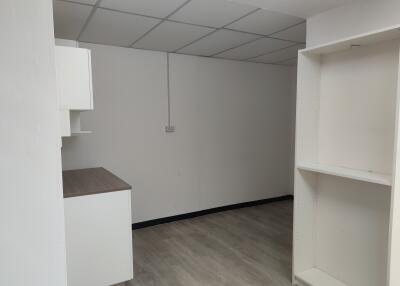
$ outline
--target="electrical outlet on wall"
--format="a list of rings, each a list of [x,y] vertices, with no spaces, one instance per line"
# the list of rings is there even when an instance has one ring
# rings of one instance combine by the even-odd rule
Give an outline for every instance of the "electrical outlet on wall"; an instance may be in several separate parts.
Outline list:
[[[170,133],[175,132],[175,126],[166,126],[165,128],[165,132]]]

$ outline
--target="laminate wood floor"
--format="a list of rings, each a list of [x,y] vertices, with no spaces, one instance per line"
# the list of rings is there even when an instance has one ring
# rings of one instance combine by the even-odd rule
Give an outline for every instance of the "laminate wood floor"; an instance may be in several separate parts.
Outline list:
[[[135,278],[124,285],[147,286],[195,286],[199,285],[216,286],[226,285],[233,286],[241,285],[262,286],[291,286],[292,228],[293,201],[282,201],[263,205],[218,213],[137,230],[133,231],[134,243],[134,264]]]

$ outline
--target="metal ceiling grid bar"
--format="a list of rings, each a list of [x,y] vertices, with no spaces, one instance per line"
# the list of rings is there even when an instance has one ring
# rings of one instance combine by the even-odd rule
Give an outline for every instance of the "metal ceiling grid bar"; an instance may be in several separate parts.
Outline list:
[[[219,28],[189,43],[175,50],[174,52],[176,52],[189,46],[217,32],[234,23],[256,12],[260,10],[262,8],[258,8],[256,9],[251,11],[232,21]]]
[[[155,25],[146,32],[132,43],[128,46],[128,47],[132,48],[133,46],[134,45],[139,41],[146,36],[155,29],[162,24],[165,20],[161,20],[160,22]]]
[[[165,17],[161,19],[161,21],[141,36],[130,45],[129,46],[129,47],[133,47],[136,43],[142,39],[159,26],[166,21],[166,20],[177,12],[190,2],[192,0],[187,0],[172,12]]]
[[[64,2],[69,3],[76,4],[84,6],[88,6],[93,7],[94,5],[86,3],[77,2],[72,0],[56,0],[59,2]]]
[[[249,34],[261,37],[264,37],[276,39],[288,41],[296,43],[303,43],[305,42],[292,41],[274,37],[269,37],[272,35],[285,30],[304,23],[304,20],[300,23],[292,25],[283,29],[268,35],[261,34],[234,29],[228,28],[226,27],[254,13],[262,8],[258,8],[225,25],[222,27],[218,27],[199,24],[192,23],[178,20],[170,19],[171,16],[178,11],[178,10],[163,18],[158,17],[154,16],[126,11],[105,7],[97,7],[100,9],[132,15],[155,19],[165,22],[165,21],[189,25],[206,28],[219,30],[222,29],[230,30],[230,31]],[[68,2],[76,4],[79,4],[87,6],[93,6],[89,4],[83,4],[69,0],[57,0],[59,1]],[[183,7],[182,5],[179,9]]]
[[[268,38],[278,40],[289,42],[294,43],[301,44],[305,44],[305,42],[301,42],[297,41],[284,39],[276,37],[270,36],[266,36],[263,38]]]
[[[116,12],[138,16],[159,20],[163,22],[167,21],[184,24],[201,27],[212,29],[217,29],[213,32],[215,32],[221,29],[225,29],[230,31],[249,34],[261,37],[269,38],[287,41],[295,43],[305,43],[301,42],[283,39],[276,37],[271,36],[275,34],[286,30],[301,24],[305,23],[305,21],[286,27],[280,30],[267,35],[250,32],[229,28],[227,27],[230,25],[262,9],[258,8],[248,13],[221,27],[210,26],[206,25],[196,24],[178,20],[170,19],[171,16],[177,12],[192,0],[190,0],[184,3],[183,4],[170,14],[164,18],[148,15],[126,11],[111,8],[103,7],[96,7],[100,9]],[[89,4],[77,2],[72,0],[58,0],[56,1],[67,2],[75,4],[93,7],[95,6]],[[184,47],[180,48],[181,49]]]
[[[211,35],[215,33],[221,29],[216,29],[204,35],[199,38],[195,39],[195,40],[190,42],[179,48],[173,51],[175,53],[182,49],[186,48],[186,47],[191,45]]]
[[[291,65],[287,65],[274,63],[253,62],[250,62],[246,60],[234,59],[217,58],[211,57],[213,56],[196,55],[196,57],[209,58],[221,60],[229,60],[233,61],[250,63],[254,64],[271,65],[285,66],[289,66]],[[160,52],[159,50],[148,49],[138,48],[134,48],[137,50],[145,51],[149,51]],[[79,43],[91,44],[95,45],[99,43],[97,43],[88,41],[82,41]],[[177,52],[172,54],[184,55],[188,55],[186,54],[185,54]],[[126,48],[125,46],[115,46],[114,44],[115,47]],[[171,53],[172,52],[168,53],[171,54]]]
[[[225,28],[230,25],[250,15],[260,10],[261,10],[261,8],[257,8],[253,10],[238,18],[230,22],[222,27],[220,28]]]
[[[256,56],[255,56],[245,59],[246,61],[259,57],[264,56],[270,54],[276,53],[280,51],[295,47],[295,46],[299,46],[304,44],[293,44],[293,45],[283,48],[282,48],[268,52],[260,54]]]
[[[280,40],[290,42],[297,43],[301,44],[299,43],[303,43],[305,42],[300,42],[296,41],[283,39],[275,37],[274,37],[267,35],[261,34],[250,32],[248,32],[240,30],[228,28],[224,28],[224,29],[236,32],[238,32],[250,34],[261,37],[266,38],[268,38]]]
[[[99,7],[98,9],[106,10],[109,11],[116,12],[124,14],[127,14],[135,16],[139,16],[152,19],[160,20],[164,20],[164,18],[160,18],[160,17],[153,16],[137,13],[115,9],[106,7]],[[62,0],[64,1],[66,0]]]
[[[273,35],[291,28],[301,24],[305,23],[305,21],[295,24],[270,34],[266,35],[254,33],[233,29],[227,28],[230,25],[262,9],[258,8],[221,27],[215,27],[184,22],[170,19],[169,18],[181,9],[192,0],[188,0],[181,5],[167,16],[162,18],[146,15],[124,11],[103,7],[99,7],[102,0],[99,0],[93,5],[78,2],[71,0],[59,0],[57,1],[67,2],[75,4],[93,7],[80,32],[77,37],[77,41],[79,41],[83,33],[87,27],[94,14],[97,9],[101,9],[128,14],[150,18],[159,20],[161,21],[136,40],[128,47],[131,47],[139,41],[164,22],[167,21],[184,24],[201,27],[215,29],[215,30],[197,39],[174,51],[174,53],[178,53],[178,51],[213,34],[218,31],[223,29],[231,31],[240,33],[244,33],[254,35],[259,37],[257,38],[233,47],[224,50],[209,56],[201,56],[204,57],[209,57],[207,58],[215,57],[219,54],[223,53],[230,50],[238,48],[245,45],[256,41],[262,38],[268,38],[285,41],[294,43],[288,47],[287,47],[263,54],[253,57],[242,60],[235,59],[239,61],[247,62],[252,59],[261,56],[271,53],[274,53],[297,45],[304,44],[304,42],[301,42],[283,39],[271,36]],[[272,64],[283,65],[278,63],[260,63],[263,64]],[[281,61],[283,62],[292,59],[292,58]]]
[[[269,34],[269,36],[273,36],[275,34],[285,31],[289,29],[303,24],[307,22],[304,19],[302,22],[295,24],[292,25],[288,27],[277,31],[273,33]]]
[[[212,55],[210,55],[210,57],[214,57],[225,52],[241,47],[254,42],[266,37],[262,36],[260,36],[260,37],[249,41],[241,44],[224,50],[219,52]]]
[[[170,22],[184,24],[194,26],[206,28],[213,29],[217,29],[217,27],[211,26],[206,25],[196,24],[191,23],[177,20],[171,19],[165,19],[166,22]]]
[[[116,9],[105,7],[98,7],[98,9],[100,9],[115,12],[132,15],[135,16],[139,16],[147,18],[154,19],[162,21],[166,21],[171,22],[184,24],[201,27],[207,28],[216,29],[217,27],[190,23],[182,21],[170,19],[165,18],[167,17],[161,18],[159,17],[142,14],[126,11]],[[61,1],[70,2],[69,0],[58,0]],[[84,4],[83,5],[91,6],[93,5]],[[75,2],[71,2],[76,4],[79,4]]]
[[[131,47],[139,41],[164,22],[167,21],[184,24],[207,28],[214,29],[215,30],[197,39],[174,51],[177,52],[182,49],[208,36],[220,30],[225,29],[231,31],[240,33],[244,33],[254,35],[260,37],[258,38],[234,47],[224,50],[210,56],[211,57],[232,49],[237,48],[243,45],[248,44],[260,38],[269,38],[273,39],[286,41],[291,42],[295,44],[302,44],[305,42],[300,42],[273,37],[271,35],[275,34],[293,27],[304,23],[304,21],[298,24],[292,25],[269,35],[266,35],[227,28],[230,25],[262,9],[258,8],[219,28],[217,27],[203,25],[190,23],[182,21],[168,19],[191,1],[189,0],[184,3],[167,16],[163,18],[136,13],[109,8],[103,7],[99,7],[100,3],[103,0],[98,0],[95,5],[91,6],[93,5],[72,1],[74,0],[59,0],[57,1],[67,2],[75,4],[93,7],[93,8],[81,30],[77,37],[77,41],[79,41],[84,31],[88,25],[96,10],[99,9],[107,10],[122,13],[138,16],[154,19],[160,20],[160,22],[158,23],[127,47]]]
[[[77,41],[79,42],[82,35],[88,25],[94,14],[96,10],[99,6],[102,0],[97,0],[97,1],[93,7],[91,11],[82,28],[79,34],[78,33]]]
[[[287,58],[287,59],[275,62],[274,64],[278,64],[285,65],[283,63],[290,60],[297,59],[297,55],[296,57]],[[292,65],[287,65],[290,66]]]
[[[224,29],[231,31],[237,32],[246,33],[261,37],[267,37],[266,35],[262,34],[260,34],[252,32],[248,32],[240,30],[230,28],[226,27]]]
[[[290,26],[268,35],[259,34],[255,33],[251,33],[234,29],[226,28],[225,26],[225,29],[230,30],[235,32],[239,32],[251,34],[255,35],[260,37],[260,38],[253,40],[250,41],[246,43],[244,43],[235,47],[230,48],[220,52],[213,55],[210,56],[212,57],[217,56],[217,55],[233,49],[238,48],[247,44],[249,44],[253,42],[262,38],[268,38],[272,39],[285,41],[294,43],[292,44],[294,45],[290,46],[290,47],[301,44],[304,44],[304,42],[301,42],[283,39],[271,36],[273,35],[280,32],[304,23],[305,21],[300,22],[302,23],[298,23]],[[277,49],[279,50],[277,50],[273,51],[274,53],[282,49]],[[253,58],[252,56],[250,59]]]
[[[303,42],[299,42],[287,40],[266,36],[259,35],[259,38],[252,40],[248,42],[243,43],[237,46],[230,48],[224,50],[214,54],[209,57],[214,57],[225,52],[235,49],[240,47],[251,43],[264,38],[268,38],[277,40],[289,42],[293,43],[292,47],[293,46],[303,44],[304,44]],[[274,51],[272,52],[276,52],[278,51],[286,48],[286,47]],[[241,31],[236,31],[239,32]],[[229,28],[228,30],[230,30]],[[244,33],[246,33],[245,31]],[[257,35],[256,33],[255,35]]]

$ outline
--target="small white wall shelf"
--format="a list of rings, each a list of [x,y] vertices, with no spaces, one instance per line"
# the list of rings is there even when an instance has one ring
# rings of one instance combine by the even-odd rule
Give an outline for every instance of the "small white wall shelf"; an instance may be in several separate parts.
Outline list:
[[[75,132],[71,132],[71,136],[78,136],[84,134],[91,134],[94,132],[90,131],[73,131]]]
[[[79,111],[70,111],[70,121],[71,135],[73,136],[77,136],[83,134],[90,134],[93,132],[91,131],[86,131],[81,129],[81,112]]]
[[[60,116],[61,136],[63,137],[76,136],[80,134],[85,134],[92,133],[89,131],[82,131],[80,127],[80,112],[89,110],[93,110],[93,96],[92,79],[91,56],[90,50],[74,47],[60,46],[56,46],[55,53],[56,60],[57,92],[59,100]]]
[[[297,101],[294,224],[293,283],[302,286],[400,286],[400,192],[399,188],[400,170],[399,110],[400,94],[399,73],[400,27],[394,27],[299,51]]]

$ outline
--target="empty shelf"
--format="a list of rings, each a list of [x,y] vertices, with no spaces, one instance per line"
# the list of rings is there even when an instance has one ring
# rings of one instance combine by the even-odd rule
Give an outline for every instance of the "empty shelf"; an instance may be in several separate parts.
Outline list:
[[[390,175],[376,173],[354,169],[327,165],[310,163],[304,164],[297,164],[297,168],[303,170],[341,177],[348,178],[356,180],[368,182],[382,185],[391,186],[392,182],[392,179]]]
[[[299,282],[301,286],[348,286],[348,285],[341,282],[324,272],[316,268],[313,268],[296,275],[295,276],[296,280]]]
[[[91,131],[71,131],[71,135],[73,136],[77,136],[83,134],[90,134],[93,132]]]

